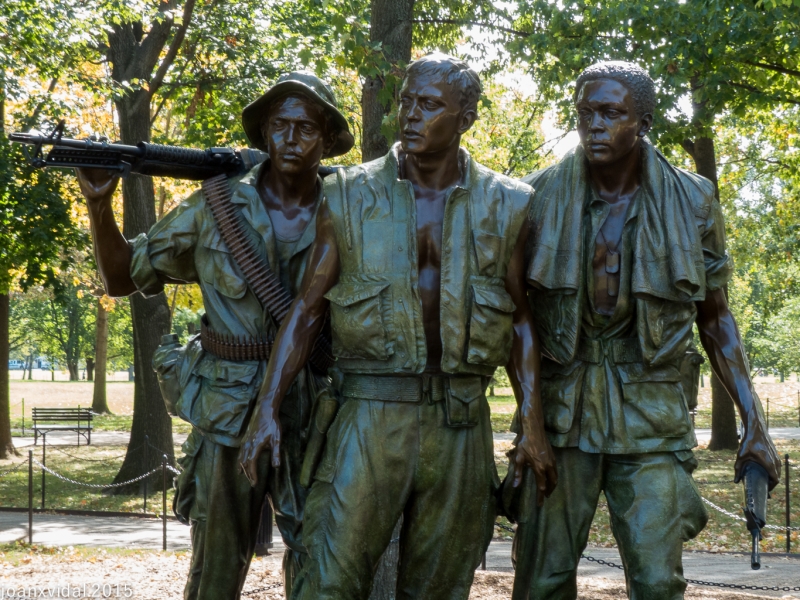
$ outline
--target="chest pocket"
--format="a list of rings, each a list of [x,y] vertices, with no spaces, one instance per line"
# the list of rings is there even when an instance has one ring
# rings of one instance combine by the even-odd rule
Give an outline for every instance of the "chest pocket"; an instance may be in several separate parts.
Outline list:
[[[202,244],[202,254],[197,257],[198,273],[203,281],[213,286],[219,293],[230,298],[239,299],[243,297],[247,290],[247,284],[234,260],[227,246],[216,228],[214,228],[213,232]]]
[[[513,314],[515,306],[510,295],[502,285],[486,285],[472,284],[473,298],[470,319],[469,339],[467,351],[467,363],[492,366],[505,366],[509,360],[513,337]]]

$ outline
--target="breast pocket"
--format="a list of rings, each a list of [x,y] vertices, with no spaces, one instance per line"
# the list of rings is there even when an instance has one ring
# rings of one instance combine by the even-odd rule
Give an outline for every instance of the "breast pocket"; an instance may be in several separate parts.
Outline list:
[[[619,372],[622,385],[624,403],[623,410],[627,430],[630,436],[635,439],[684,437],[691,429],[691,424],[679,370],[673,366],[649,367],[635,363],[627,365],[619,365]]]
[[[510,295],[503,286],[472,284],[473,298],[470,319],[469,339],[467,353],[467,363],[491,366],[505,366],[509,361],[513,335],[513,314],[515,306]]]
[[[389,286],[389,282],[342,282],[333,287],[325,296],[330,302],[331,323],[333,334],[333,351],[335,356],[343,358],[355,358],[387,360],[391,353],[387,332],[383,317],[382,298]]]
[[[215,229],[213,235],[202,244],[202,252],[197,261],[198,271],[202,280],[211,285],[220,293],[230,298],[239,299],[243,297],[247,290],[247,282],[241,275],[238,267],[218,231]]]

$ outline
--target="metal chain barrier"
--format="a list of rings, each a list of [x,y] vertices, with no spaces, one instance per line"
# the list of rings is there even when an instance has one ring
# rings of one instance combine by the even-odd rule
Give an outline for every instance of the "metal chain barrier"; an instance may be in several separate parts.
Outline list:
[[[177,475],[180,475],[182,472],[183,471],[168,464],[166,467],[167,469]]]
[[[24,465],[26,465],[28,461],[24,461],[20,463],[19,463],[4,471],[0,472],[0,479],[6,476],[11,474],[16,471],[21,467]]]
[[[62,480],[79,486],[97,489],[116,488],[140,481],[156,473],[160,472],[162,468],[160,466],[131,480],[119,483],[103,484],[91,484],[85,483],[68,478],[50,469],[34,458],[33,463],[40,467],[44,471]]]
[[[252,595],[257,593],[274,589],[279,588],[283,586],[282,582],[281,584],[275,584],[258,588],[252,590],[246,591],[241,592],[241,596],[247,596]]]
[[[700,586],[745,590],[768,591],[800,591],[800,586],[790,587],[785,586],[781,587],[775,586],[771,587],[765,586],[755,586],[735,584],[721,583],[690,579],[686,579],[687,583]],[[591,562],[617,569],[624,570],[624,566],[613,562],[581,554],[581,558]],[[514,529],[496,521],[495,526],[508,532],[515,533]],[[737,516],[720,509],[722,511],[730,516],[738,519]]]
[[[735,514],[717,505],[701,496],[703,501],[717,511],[731,518],[739,521],[746,522],[745,518]],[[782,531],[786,531],[787,527],[768,524],[761,529],[770,529]],[[800,527],[789,527],[789,531],[800,531]]]
[[[75,460],[86,462],[109,463],[116,460],[125,459],[126,454],[121,455],[116,457],[112,457],[105,459],[94,459],[78,457],[71,454],[61,449],[57,446],[53,445],[47,445],[48,450],[55,450],[60,453],[65,455]],[[134,452],[139,450],[142,446],[128,451],[129,452]]]
[[[722,583],[691,579],[686,579],[687,583],[695,585],[702,586],[731,589],[761,591],[800,591],[800,586],[789,587],[785,586],[781,587],[777,586],[758,586],[738,584]],[[613,562],[588,556],[582,554],[581,558],[585,559],[590,562],[592,562],[613,568],[624,570],[624,566]]]

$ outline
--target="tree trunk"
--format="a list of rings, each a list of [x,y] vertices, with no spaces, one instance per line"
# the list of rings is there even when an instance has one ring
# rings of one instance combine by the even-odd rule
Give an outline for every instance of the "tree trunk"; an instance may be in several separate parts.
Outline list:
[[[73,361],[67,361],[67,365],[69,376],[69,381],[79,381],[80,379],[79,375],[79,371],[77,362]]]
[[[371,0],[371,24],[370,37],[372,42],[380,41],[386,58],[393,64],[410,62],[412,43],[412,24],[414,0]],[[383,119],[390,109],[391,103],[383,104],[379,101],[379,95],[383,89],[385,81],[379,77],[367,77],[362,90],[362,160],[366,162],[383,156],[388,152],[389,145],[381,130]]]
[[[162,293],[148,299],[136,292],[130,299],[133,329],[134,371],[135,375],[133,417],[128,451],[114,483],[130,480],[160,465],[162,454],[166,454],[170,464],[174,464],[174,456],[171,419],[166,410],[152,365],[152,357],[160,342],[161,336],[169,331],[169,311],[166,296]],[[152,178],[131,174],[123,182],[123,234],[129,240],[148,230],[155,222],[155,198]],[[116,103],[120,127],[121,143],[135,145],[139,141],[150,141],[150,109],[149,98],[144,91],[138,91],[126,96]],[[140,483],[113,489],[115,493],[138,494]],[[151,477],[152,489],[161,489],[162,477],[158,474]],[[146,454],[149,462],[145,465],[145,435],[149,436],[151,448]]]
[[[111,414],[107,403],[106,382],[108,338],[108,313],[104,307],[102,301],[98,301],[96,324],[95,359],[95,376],[93,390],[92,412],[99,414]]]
[[[94,382],[94,378],[95,362],[93,356],[88,356],[85,358],[86,364],[86,381],[90,382]]]
[[[32,353],[30,356],[30,360],[28,372],[28,381],[32,380],[32,369],[34,361],[34,357]]]
[[[719,192],[713,132],[710,127],[710,116],[706,114],[704,103],[693,103],[693,118],[698,134],[694,141],[686,140],[683,145],[694,161],[697,173],[709,179],[714,185],[716,199],[720,198]],[[713,450],[738,448],[735,405],[727,391],[712,372],[711,376],[712,406],[712,422],[711,441],[708,448]],[[697,87],[696,81],[692,84]]]
[[[19,456],[15,449],[11,438],[10,415],[10,397],[8,364],[9,358],[9,294],[0,294],[0,459],[7,459],[11,456]]]

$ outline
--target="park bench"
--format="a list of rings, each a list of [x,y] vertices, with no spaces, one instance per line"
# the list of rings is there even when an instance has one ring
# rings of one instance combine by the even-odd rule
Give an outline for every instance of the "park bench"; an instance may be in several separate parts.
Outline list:
[[[33,427],[35,438],[34,442],[36,446],[39,435],[43,435],[51,431],[75,431],[77,435],[78,447],[80,444],[80,437],[84,436],[89,446],[91,442],[91,435],[93,414],[90,409],[78,408],[45,408],[33,407],[32,412]]]

